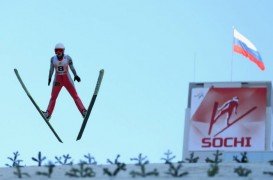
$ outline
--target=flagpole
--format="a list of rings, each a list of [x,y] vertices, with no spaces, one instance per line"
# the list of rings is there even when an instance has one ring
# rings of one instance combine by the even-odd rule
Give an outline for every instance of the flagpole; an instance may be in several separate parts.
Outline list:
[[[194,53],[194,83],[196,80],[196,53]]]
[[[234,40],[234,25],[232,28],[232,37],[233,35],[232,39],[233,38],[232,42],[232,46],[231,51],[232,49],[231,54],[231,83],[233,80],[233,58],[234,54],[233,50]]]

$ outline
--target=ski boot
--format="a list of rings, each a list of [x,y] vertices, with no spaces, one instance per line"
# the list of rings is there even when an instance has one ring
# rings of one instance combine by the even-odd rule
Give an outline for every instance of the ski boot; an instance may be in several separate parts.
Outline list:
[[[88,110],[84,109],[81,114],[82,114],[82,115],[84,119],[87,113],[87,111]]]
[[[49,111],[42,111],[43,114],[47,121],[49,121],[51,117],[48,112]]]

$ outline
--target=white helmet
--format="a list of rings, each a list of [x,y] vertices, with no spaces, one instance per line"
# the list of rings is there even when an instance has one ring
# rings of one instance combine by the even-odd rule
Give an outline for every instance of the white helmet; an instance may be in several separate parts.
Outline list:
[[[63,44],[62,43],[58,43],[55,45],[55,49],[61,49],[65,50],[65,48]]]

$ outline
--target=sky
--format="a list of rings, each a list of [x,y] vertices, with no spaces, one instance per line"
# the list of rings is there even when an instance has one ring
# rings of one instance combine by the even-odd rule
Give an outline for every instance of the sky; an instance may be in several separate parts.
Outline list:
[[[178,161],[182,158],[185,113],[188,97],[188,87],[190,82],[267,81],[271,81],[273,72],[273,33],[273,17],[272,12],[273,2],[266,0],[239,1],[199,0],[186,1],[182,0],[85,0],[73,1],[69,0],[47,1],[25,0],[17,1],[12,0],[0,2],[0,46],[1,72],[0,81],[2,85],[0,96],[1,102],[0,141],[0,166],[4,166],[13,152],[19,151],[23,164],[30,165],[35,164],[31,159],[40,151],[50,160],[54,161],[54,157],[69,153],[76,164],[86,154],[91,153],[100,164],[105,164],[107,159],[114,159],[118,153],[122,162],[131,163],[130,158],[137,157],[139,153],[147,156],[151,163],[159,163],[167,150],[171,150]],[[83,81],[75,83],[77,91],[85,106],[89,105],[100,69],[104,69],[105,73],[101,88],[81,141],[75,141],[83,119],[65,88],[60,93],[50,122],[64,142],[63,145],[57,141],[24,92],[12,69],[17,68],[28,89],[40,107],[45,110],[48,104],[52,87],[47,85],[50,59],[54,54],[54,45],[60,42],[66,46],[66,53],[72,57],[76,71]],[[232,52],[233,35],[232,30],[233,26],[256,46],[261,55],[266,68],[263,72],[254,64],[242,56]]]

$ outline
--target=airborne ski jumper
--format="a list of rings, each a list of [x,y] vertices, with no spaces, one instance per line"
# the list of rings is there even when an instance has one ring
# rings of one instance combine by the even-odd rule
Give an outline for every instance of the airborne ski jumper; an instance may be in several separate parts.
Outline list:
[[[69,67],[72,72],[74,76],[74,81],[76,81],[80,82],[81,80],[79,76],[78,76],[74,67],[73,64],[72,58],[68,55],[64,54],[65,48],[63,44],[62,43],[58,43],[55,47],[55,56],[52,57],[50,61],[50,67],[48,81],[48,85],[50,85],[52,77],[55,69],[55,77],[52,84],[52,88],[51,97],[46,111],[43,111],[44,116],[49,120],[53,112],[56,102],[58,95],[63,86],[65,87],[75,102],[76,106],[84,118],[85,117],[87,112],[79,96],[78,95],[76,90],[72,79],[69,72]]]
[[[48,107],[46,111],[42,111],[38,105],[35,101],[26,87],[17,69],[14,69],[16,76],[25,92],[37,110],[44,120],[55,136],[58,140],[58,141],[62,143],[62,141],[54,129],[49,122],[49,120],[53,112],[56,102],[59,93],[63,86],[66,88],[74,100],[77,107],[80,112],[84,118],[79,132],[76,140],[80,140],[82,136],[90,115],[97,96],[100,88],[104,73],[103,69],[100,70],[98,78],[94,92],[91,100],[87,109],[86,110],[81,100],[78,95],[73,82],[69,73],[69,67],[74,75],[74,80],[80,82],[81,80],[77,74],[72,61],[71,57],[65,54],[64,53],[65,48],[63,44],[59,43],[55,47],[55,53],[56,55],[51,58],[48,85],[50,85],[52,76],[55,68],[55,77],[53,83],[52,91],[51,96]]]

